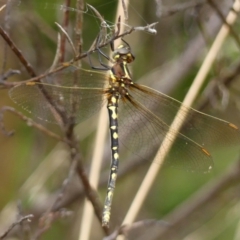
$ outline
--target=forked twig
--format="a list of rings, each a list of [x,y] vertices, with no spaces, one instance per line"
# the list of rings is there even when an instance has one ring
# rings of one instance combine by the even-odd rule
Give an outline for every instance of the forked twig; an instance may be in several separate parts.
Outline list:
[[[77,52],[73,43],[70,37],[66,31],[61,25],[56,22],[55,23],[62,32],[67,39],[73,51],[75,57],[76,55],[77,57]]]
[[[94,200],[92,199],[96,199],[96,197],[95,193],[93,193],[92,189],[87,180],[87,177],[83,169],[83,167],[81,161],[81,156],[78,150],[78,147],[76,147],[78,144],[75,137],[73,133],[73,128],[73,124],[66,128],[65,133],[67,141],[68,146],[72,149],[76,150],[71,152],[72,161],[77,161],[77,171],[83,182],[88,196],[92,201],[94,206]],[[91,52],[95,51],[97,49],[93,50],[89,52],[76,57],[71,61],[65,64],[49,73],[43,74],[39,76],[30,80],[25,81],[25,82],[29,81],[33,81],[33,79],[35,79],[35,81],[40,81],[40,79],[63,69],[78,60],[86,56]],[[141,29],[139,26],[139,29],[133,27],[127,31],[121,34],[118,33],[113,36],[108,42],[105,42],[101,45],[97,47],[99,48],[108,44],[116,39],[120,38],[128,34],[135,30],[139,30],[146,29],[148,32],[151,27],[147,26],[147,28],[143,28]],[[11,87],[20,83],[2,83],[2,86]],[[20,51],[16,51],[16,55],[20,58],[19,59],[23,56],[18,52]],[[30,74],[31,76],[35,76],[35,74],[33,70]],[[28,67],[28,64],[25,60],[25,66]],[[40,89],[44,94],[44,88]],[[10,47],[12,43],[9,40],[9,43]],[[68,122],[64,121],[63,121],[65,125]],[[47,98],[47,100],[52,100],[49,98]],[[97,212],[99,211],[95,209],[96,213]],[[100,206],[101,205],[95,204],[96,205]],[[99,219],[99,213],[98,215],[97,213],[98,217]],[[17,49],[18,50],[16,46],[15,49]],[[55,107],[54,104],[53,107]],[[27,117],[26,120],[27,122]],[[100,217],[101,219],[101,214]]]
[[[27,215],[22,217],[11,225],[4,233],[0,235],[0,239],[4,239],[14,227],[20,224],[25,221],[31,222],[31,220],[34,216],[31,214]]]
[[[40,238],[44,232],[46,232],[52,225],[56,220],[60,219],[65,218],[71,215],[73,213],[70,211],[65,210],[67,209],[60,209],[59,211],[53,212],[48,212],[44,214],[41,218],[39,222],[39,226],[35,234],[32,238],[32,240],[36,240]]]
[[[108,45],[113,42],[117,39],[122,38],[127,35],[131,34],[132,32],[137,30],[151,32],[149,33],[153,32],[154,34],[155,30],[151,27],[154,26],[158,23],[154,23],[144,27],[144,26],[135,27],[131,27],[130,29],[120,34],[117,34],[113,36],[113,37],[104,43],[101,44],[97,47],[89,51],[75,57],[71,60],[68,62],[63,63],[62,65],[49,72],[45,73],[24,81],[21,81],[21,83],[34,82],[39,82],[41,79],[56,73],[63,70],[64,69],[75,63],[77,61],[88,56],[90,54],[96,51],[97,51],[97,49],[102,48]],[[5,82],[2,85],[8,88],[12,87],[19,84],[19,82]],[[1,27],[0,29],[0,36],[1,34]]]

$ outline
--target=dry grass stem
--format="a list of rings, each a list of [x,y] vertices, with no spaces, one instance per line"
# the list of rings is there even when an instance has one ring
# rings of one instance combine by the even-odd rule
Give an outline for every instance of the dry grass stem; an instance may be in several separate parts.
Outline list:
[[[146,175],[135,197],[125,218],[122,224],[131,224],[136,217],[156,177],[161,167],[166,155],[171,147],[174,141],[169,141],[168,134],[167,135],[161,146],[158,151],[155,158]],[[197,96],[215,59],[221,48],[221,47],[229,32],[228,26],[223,25],[218,34],[212,46],[203,62],[203,63],[188,92],[183,102],[184,105],[190,107],[193,103]],[[185,118],[183,114],[182,108],[180,108],[170,128],[170,132],[172,130],[177,133],[182,125]],[[236,11],[237,13],[240,8],[240,4],[238,0],[235,0],[233,7],[234,11],[230,11],[226,19],[229,25],[232,25],[235,21],[237,17]],[[158,165],[153,162],[157,160]]]
[[[108,129],[108,116],[105,108],[103,108],[100,112],[98,124],[97,129],[95,144],[95,147],[93,151],[93,155],[90,172],[89,179],[90,183],[96,190],[98,185],[102,162],[103,160],[103,151],[105,142],[104,140],[106,137]],[[89,239],[91,230],[93,215],[93,210],[92,205],[88,202],[90,201],[85,200],[84,207],[79,235],[79,240],[85,240]],[[116,15],[116,23],[119,16],[122,14],[122,6],[120,1],[119,1],[117,10]]]

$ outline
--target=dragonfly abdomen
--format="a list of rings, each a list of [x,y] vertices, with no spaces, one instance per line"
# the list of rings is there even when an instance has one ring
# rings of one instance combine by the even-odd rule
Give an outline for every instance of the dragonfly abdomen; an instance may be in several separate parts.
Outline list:
[[[114,94],[116,95],[112,95],[108,100],[108,104],[107,107],[109,115],[109,125],[111,140],[111,155],[112,153],[111,162],[111,166],[109,178],[107,191],[107,195],[105,201],[102,220],[102,225],[105,226],[109,226],[111,207],[112,202],[117,176],[117,174],[119,162],[119,151],[118,130],[118,112],[117,114],[118,102],[119,98],[118,94]]]

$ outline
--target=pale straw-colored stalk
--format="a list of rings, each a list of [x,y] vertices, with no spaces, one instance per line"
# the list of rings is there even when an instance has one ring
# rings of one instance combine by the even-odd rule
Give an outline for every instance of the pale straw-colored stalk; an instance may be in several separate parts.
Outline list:
[[[170,127],[171,134],[171,138],[168,137],[169,133],[167,134],[158,151],[135,197],[123,222],[124,225],[133,223],[133,222],[142,206],[145,199],[151,187],[152,186],[163,163],[165,158],[169,151],[173,143],[173,139],[172,135],[174,131],[176,134],[181,127],[187,114],[186,111],[180,108]],[[223,24],[212,45],[208,53],[187,94],[183,102],[184,106],[191,106],[196,98],[210,70],[217,55],[220,50],[223,43],[229,33],[229,28],[224,24]],[[237,18],[236,12],[240,12],[240,1],[236,0],[233,5],[234,12],[231,10],[227,16],[226,20],[229,25],[233,24]],[[123,239],[123,237],[119,235],[118,240]],[[153,163],[157,161],[159,164]]]
[[[106,108],[103,107],[101,111],[100,112],[99,118],[95,143],[95,147],[93,151],[93,155],[90,172],[89,176],[89,180],[91,185],[94,189],[97,189],[100,175],[103,158],[104,142],[108,128],[108,118]],[[85,200],[84,205],[79,234],[79,240],[86,240],[90,238],[90,235],[93,217],[93,208],[91,204],[90,204],[88,200]],[[117,23],[118,16],[123,16],[122,4],[120,0],[119,1],[116,16],[116,21]],[[125,3],[127,7],[128,5],[127,1],[126,0]]]

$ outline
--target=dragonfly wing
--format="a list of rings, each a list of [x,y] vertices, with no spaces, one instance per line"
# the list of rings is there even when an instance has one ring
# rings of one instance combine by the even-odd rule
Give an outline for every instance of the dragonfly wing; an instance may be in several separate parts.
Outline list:
[[[178,111],[181,107],[186,114],[187,112],[187,117],[184,119],[183,124],[179,132],[191,139],[203,147],[207,148],[211,152],[218,148],[222,146],[226,146],[230,144],[239,146],[240,140],[240,132],[238,128],[234,125],[228,122],[203,113],[191,108],[182,105],[182,103],[166,95],[148,87],[136,84],[134,88],[132,88],[131,94],[136,101],[142,104],[164,122],[170,126]]]
[[[104,94],[102,88],[98,88],[103,85],[106,80],[104,75],[100,73],[82,70],[72,71],[72,68],[60,73],[49,76],[42,82],[34,82],[22,83],[16,86],[9,91],[9,95],[12,100],[26,110],[41,119],[54,123],[59,122],[59,112],[63,114],[67,119],[71,117],[75,118],[75,122],[79,122],[89,117],[100,109],[103,104],[104,98]],[[55,85],[58,84],[65,84],[63,85]]]
[[[73,65],[69,65],[71,66],[67,67],[60,71],[53,74],[49,74],[43,81],[44,83],[53,84],[61,86],[66,86],[71,87],[76,86],[82,88],[104,88],[105,84],[108,83],[108,76],[107,72],[101,72],[79,68]]]
[[[119,138],[123,145],[136,154],[141,158],[145,158],[152,160],[163,141],[166,138],[172,145],[171,151],[167,154],[165,161],[168,164],[175,167],[182,167],[189,171],[195,171],[206,172],[213,167],[213,160],[209,153],[201,146],[185,136],[177,132],[169,131],[169,126],[160,119],[152,112],[148,110],[145,106],[137,102],[132,97],[129,101],[123,102],[120,107],[119,118]],[[166,152],[166,148],[162,150]],[[157,162],[160,161],[158,158]]]

